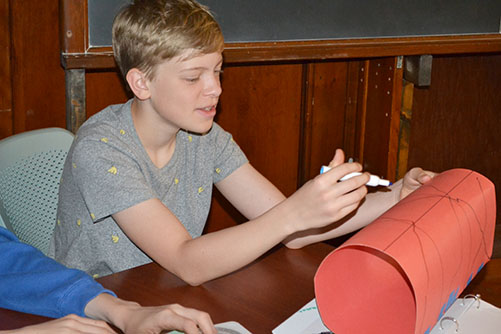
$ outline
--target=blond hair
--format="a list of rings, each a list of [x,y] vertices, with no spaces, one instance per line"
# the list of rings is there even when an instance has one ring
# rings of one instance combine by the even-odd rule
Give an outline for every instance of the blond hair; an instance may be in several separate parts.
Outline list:
[[[116,62],[124,78],[130,69],[137,68],[146,74],[148,78],[153,79],[155,66],[161,62],[176,57],[188,50],[193,50],[193,56],[215,52],[222,52],[224,45],[224,40],[220,27],[207,7],[191,0],[137,0],[122,9],[115,18],[113,24],[113,49]]]

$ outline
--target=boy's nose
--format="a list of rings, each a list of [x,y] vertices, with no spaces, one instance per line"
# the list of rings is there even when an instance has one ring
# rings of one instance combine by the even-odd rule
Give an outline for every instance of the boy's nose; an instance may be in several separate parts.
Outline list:
[[[206,91],[206,94],[210,96],[219,97],[222,92],[222,89],[221,84],[219,78],[210,78],[212,79],[208,80],[205,91]]]

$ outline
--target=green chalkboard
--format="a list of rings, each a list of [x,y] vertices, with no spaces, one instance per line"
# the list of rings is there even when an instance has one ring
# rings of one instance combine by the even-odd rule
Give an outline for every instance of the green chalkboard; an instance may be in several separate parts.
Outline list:
[[[501,13],[501,0],[199,0],[211,9],[221,26],[227,43],[242,42],[256,42],[341,39],[422,36],[500,33]],[[90,47],[111,46],[111,29],[113,18],[122,6],[128,4],[131,0],[88,0],[89,36]]]

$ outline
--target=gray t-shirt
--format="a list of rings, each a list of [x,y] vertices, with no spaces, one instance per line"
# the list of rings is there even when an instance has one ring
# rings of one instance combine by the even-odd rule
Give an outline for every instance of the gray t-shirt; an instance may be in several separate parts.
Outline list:
[[[70,150],[64,168],[59,193],[58,217],[50,249],[50,255],[66,266],[83,270],[96,277],[110,274],[151,262],[150,258],[130,241],[113,219],[111,215],[152,198],[158,198],[172,211],[194,238],[201,235],[209,212],[213,185],[247,162],[246,157],[230,135],[215,123],[210,131],[204,135],[191,134],[182,130],[177,133],[175,150],[171,159],[164,167],[158,168],[153,164],[141,143],[133,125],[131,110],[131,101],[121,105],[113,105],[88,119],[81,127]]]

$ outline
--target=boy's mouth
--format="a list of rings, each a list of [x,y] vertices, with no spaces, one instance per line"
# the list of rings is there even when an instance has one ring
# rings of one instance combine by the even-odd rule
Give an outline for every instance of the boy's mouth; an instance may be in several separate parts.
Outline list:
[[[213,106],[209,106],[196,109],[198,110],[203,114],[206,116],[212,117],[215,116],[216,112],[216,105],[211,105]]]

